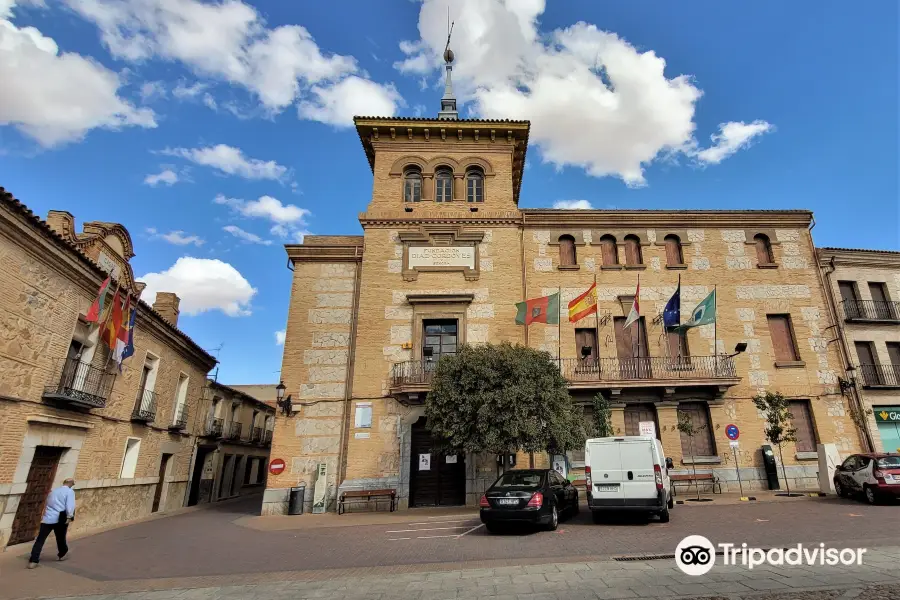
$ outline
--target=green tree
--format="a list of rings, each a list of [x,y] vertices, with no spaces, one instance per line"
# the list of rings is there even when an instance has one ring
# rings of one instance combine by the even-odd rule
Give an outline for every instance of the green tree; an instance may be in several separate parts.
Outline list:
[[[763,413],[766,421],[765,436],[768,441],[777,446],[788,495],[791,496],[790,488],[783,459],[783,444],[797,441],[796,435],[797,431],[792,422],[792,417],[788,407],[788,402],[780,392],[765,392],[754,397],[753,401],[757,409]]]
[[[697,493],[697,500],[700,501],[699,483],[696,478],[696,464],[694,448],[694,437],[706,428],[706,425],[700,426],[695,425],[691,416],[687,411],[677,411],[677,428],[679,432],[689,437],[691,454],[693,475]]]
[[[527,452],[545,451],[561,453],[584,444],[585,430],[582,411],[573,404],[566,381],[549,353],[507,343],[496,345],[462,346],[455,355],[443,356],[436,366],[432,386],[425,403],[425,413],[438,450],[444,453],[482,453],[505,454],[523,450]]]
[[[612,437],[614,433],[611,420],[611,409],[608,401],[602,394],[598,393],[593,397],[593,414],[591,435],[595,437]]]

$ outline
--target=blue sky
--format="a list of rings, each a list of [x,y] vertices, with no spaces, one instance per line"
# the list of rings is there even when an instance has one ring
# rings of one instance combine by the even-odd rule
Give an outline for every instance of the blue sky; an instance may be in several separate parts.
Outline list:
[[[456,85],[463,115],[532,119],[532,140],[520,205],[539,208],[565,202],[602,208],[808,208],[816,212],[818,245],[900,249],[898,195],[898,3],[756,2],[565,2],[478,0],[217,3],[183,0],[0,0],[0,78],[7,90],[0,96],[0,184],[43,216],[50,209],[68,209],[79,220],[121,221],[135,237],[135,274],[184,298],[180,327],[222,360],[220,379],[228,383],[277,382],[281,353],[275,333],[284,329],[291,281],[282,244],[308,234],[360,233],[357,217],[371,195],[371,175],[349,117],[355,114],[435,115],[442,90],[438,56],[444,44],[448,3],[455,21]]]

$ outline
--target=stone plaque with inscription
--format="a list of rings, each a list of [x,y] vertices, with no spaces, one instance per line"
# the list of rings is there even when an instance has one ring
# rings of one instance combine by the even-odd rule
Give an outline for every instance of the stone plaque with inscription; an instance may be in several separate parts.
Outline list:
[[[475,248],[471,246],[409,246],[409,268],[428,267],[465,267],[471,269],[475,269]]]
[[[467,230],[460,227],[442,226],[424,226],[417,230],[402,231],[398,232],[398,238],[404,245],[402,265],[402,273],[405,281],[416,281],[420,272],[461,272],[467,281],[477,280],[480,274],[479,255],[479,245],[484,237],[484,232]]]

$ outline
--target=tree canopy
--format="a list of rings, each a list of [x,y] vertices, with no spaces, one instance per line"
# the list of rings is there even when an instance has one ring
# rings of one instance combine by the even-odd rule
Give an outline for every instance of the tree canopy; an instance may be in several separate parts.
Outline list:
[[[438,363],[425,404],[428,425],[440,449],[446,452],[487,452],[501,454],[521,449],[527,452],[546,451],[566,451],[584,444],[585,434],[583,411],[574,405],[568,391],[567,383],[549,353],[503,342],[499,345],[461,346],[456,355],[442,357]]]

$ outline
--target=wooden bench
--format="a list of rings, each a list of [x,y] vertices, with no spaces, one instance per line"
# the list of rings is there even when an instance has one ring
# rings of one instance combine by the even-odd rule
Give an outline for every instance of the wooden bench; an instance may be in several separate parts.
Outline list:
[[[396,510],[396,489],[380,489],[378,490],[359,490],[347,491],[340,494],[338,505],[338,515],[342,514],[346,512],[346,505],[364,503],[368,505],[369,501],[375,500],[375,508],[377,509],[379,500],[390,500],[390,513]]]
[[[695,485],[699,486],[702,483],[710,483],[713,493],[716,493],[716,487],[721,495],[721,484],[718,478],[712,473],[697,473],[696,475],[692,473],[687,474],[671,474],[670,477],[673,498],[676,494],[676,485],[681,484],[688,486]]]

